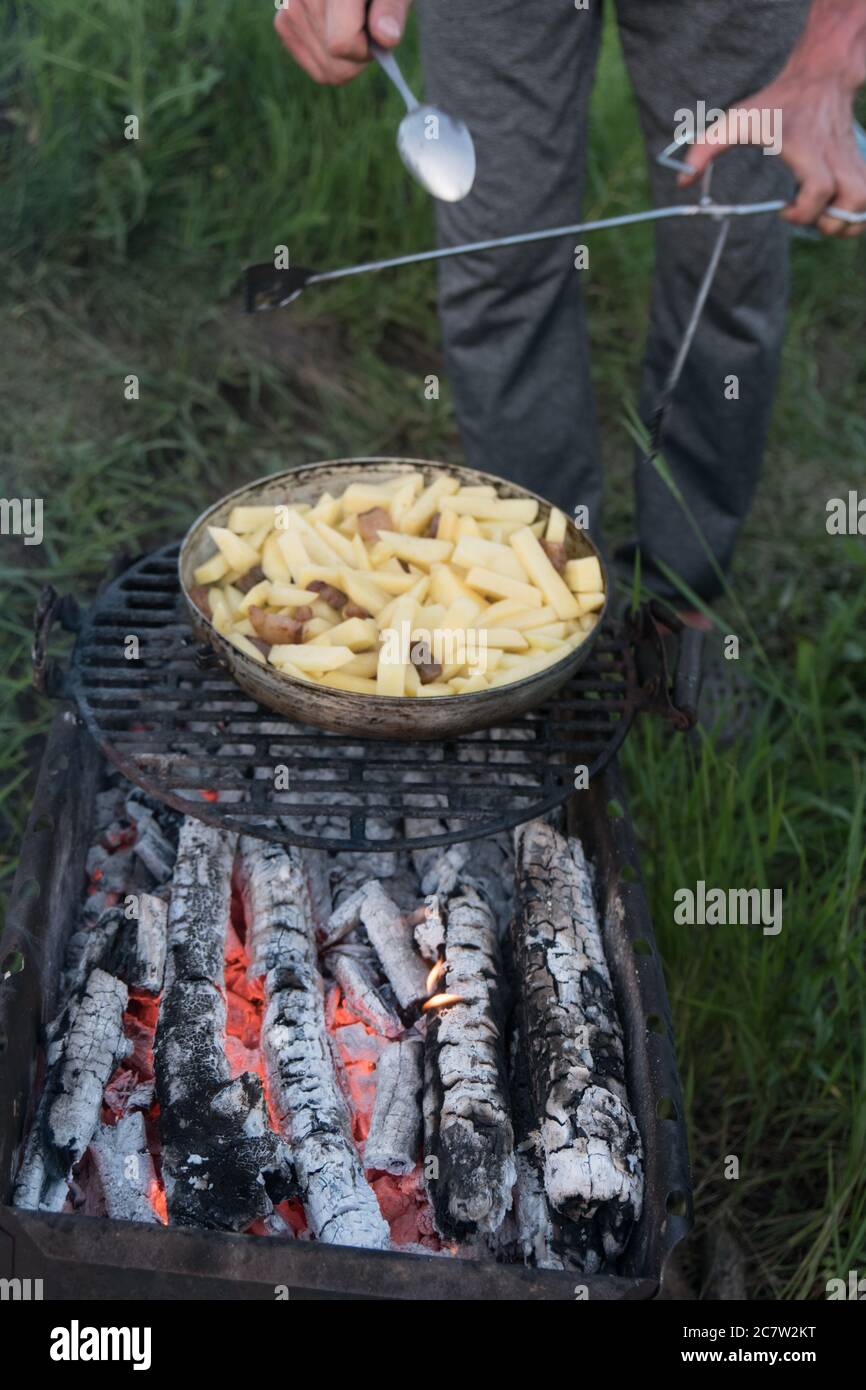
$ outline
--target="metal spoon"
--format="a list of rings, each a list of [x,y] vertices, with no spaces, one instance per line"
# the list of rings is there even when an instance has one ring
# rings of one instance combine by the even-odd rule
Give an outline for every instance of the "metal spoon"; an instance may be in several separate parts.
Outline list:
[[[475,177],[476,159],[472,138],[465,124],[432,105],[419,103],[405,81],[394,54],[370,40],[370,52],[400,93],[407,107],[407,114],[400,123],[397,135],[397,148],[404,165],[413,177],[436,198],[450,202],[464,198],[471,189]]]

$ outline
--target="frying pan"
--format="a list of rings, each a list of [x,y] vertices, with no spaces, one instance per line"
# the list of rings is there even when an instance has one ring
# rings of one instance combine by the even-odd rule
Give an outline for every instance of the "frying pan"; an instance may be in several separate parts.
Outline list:
[[[411,459],[359,458],[320,462],[263,478],[236,490],[207,509],[190,527],[179,553],[180,585],[193,627],[199,637],[213,647],[240,687],[258,702],[295,721],[338,733],[408,740],[439,740],[508,722],[550,699],[586,660],[607,610],[608,578],[601,556],[591,539],[567,518],[565,545],[569,559],[595,556],[601,565],[606,599],[595,626],[579,646],[555,663],[519,681],[479,692],[426,698],[374,696],[344,691],[292,678],[271,666],[258,663],[221,635],[190,598],[194,570],[214,553],[207,527],[224,525],[235,506],[315,503],[325,490],[336,496],[351,483],[376,483],[400,473],[422,472],[426,484],[444,473],[457,479],[461,485],[494,485],[500,498],[534,498],[539,504],[539,518],[547,518],[552,505],[534,493],[491,474],[457,465]]]

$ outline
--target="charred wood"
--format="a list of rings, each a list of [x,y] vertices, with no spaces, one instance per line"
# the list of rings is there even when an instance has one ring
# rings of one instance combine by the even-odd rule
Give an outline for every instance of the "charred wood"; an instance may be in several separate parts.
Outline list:
[[[427,993],[427,970],[415,946],[412,928],[406,922],[403,914],[378,881],[370,881],[360,907],[360,918],[369,939],[376,952],[384,972],[401,1008],[408,1009],[425,998]]]
[[[580,844],[562,836],[540,819],[516,830],[519,899],[514,924],[514,954],[519,993],[518,1020],[526,1051],[531,1097],[537,1124],[537,1150],[550,1203],[559,1213],[576,1221],[591,1221],[609,1260],[623,1249],[642,1204],[642,1161],[640,1137],[627,1102],[622,1034],[605,957],[588,868]]]
[[[403,1032],[403,1023],[394,1010],[390,1008],[379,992],[375,975],[366,963],[350,954],[337,950],[328,955],[328,964],[333,976],[342,989],[346,1002],[353,1013],[383,1037],[395,1039]]]
[[[265,967],[265,1012],[261,1037],[271,1106],[280,1131],[291,1147],[307,1217],[314,1235],[324,1242],[387,1249],[390,1233],[368,1184],[351,1136],[351,1118],[337,1078],[325,1021],[322,979],[318,969],[314,925],[302,853],[245,837],[242,841],[243,866],[253,951]]]
[[[157,1190],[157,1180],[152,1158],[148,1149],[143,1116],[140,1111],[133,1111],[119,1119],[115,1125],[101,1124],[91,1142],[89,1150],[100,1181],[106,1213],[110,1218],[151,1223],[160,1222],[149,1196]]]
[[[461,1239],[498,1230],[509,1207],[515,1171],[504,1056],[504,1007],[497,927],[490,909],[473,890],[449,901],[445,945],[445,974],[438,987],[446,997],[457,996],[457,1002],[444,1004],[428,1018],[425,1058],[424,1118],[425,1179],[438,1230],[444,1237]]]
[[[274,1203],[294,1192],[289,1154],[269,1128],[261,1079],[249,1071],[232,1078],[224,1047],[226,1012],[223,990],[225,938],[230,913],[231,879],[236,837],[187,818],[182,827],[168,919],[168,951],[167,986],[161,1007],[155,1050],[157,1093],[159,1099],[165,1185],[170,1222],[236,1231],[271,1213]]]
[[[402,1175],[413,1171],[417,1162],[421,1137],[424,1043],[420,1037],[408,1037],[402,1041],[393,1043],[382,1052],[376,1070],[376,1095],[369,1133],[364,1148],[364,1168]]]

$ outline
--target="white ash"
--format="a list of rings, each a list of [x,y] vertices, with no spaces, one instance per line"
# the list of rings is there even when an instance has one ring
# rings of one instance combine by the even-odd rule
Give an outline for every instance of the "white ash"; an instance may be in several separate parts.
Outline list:
[[[241,843],[255,955],[265,963],[265,1009],[262,1037],[270,1100],[280,1131],[290,1143],[308,1221],[316,1237],[326,1243],[349,1244],[386,1249],[391,1237],[375,1196],[366,1180],[352,1137],[349,1111],[338,1081],[325,1020],[322,979],[318,971],[314,925],[301,852],[284,850],[245,837]]]
[[[159,1219],[148,1197],[157,1187],[156,1173],[148,1147],[143,1115],[138,1111],[133,1111],[120,1118],[115,1125],[101,1124],[88,1147],[100,1181],[107,1214],[110,1218],[158,1224]]]
[[[392,1043],[381,1053],[376,1072],[376,1094],[369,1132],[364,1149],[364,1164],[367,1169],[381,1170],[398,1175],[412,1173],[418,1160],[422,1126],[421,1104],[423,1085],[423,1066],[424,1044],[420,1037],[410,1036],[402,1041]]]
[[[370,882],[360,908],[361,921],[376,952],[385,975],[402,1009],[410,1008],[425,998],[427,993],[427,970],[414,944],[412,929],[407,926],[400,910],[376,880]]]
[[[514,955],[520,990],[520,1027],[526,1042],[530,1089],[537,1119],[539,1157],[543,1166],[545,1188],[552,1205],[565,1216],[594,1222],[609,1260],[621,1251],[641,1210],[643,1179],[640,1137],[626,1097],[623,1041],[597,917],[590,875],[581,847],[539,819],[515,831],[518,860],[519,898],[514,927]]]
[[[428,1015],[424,1088],[425,1162],[434,1155],[438,1174],[427,1177],[426,1185],[438,1229],[443,1236],[459,1239],[497,1231],[509,1209],[515,1176],[512,1129],[505,1071],[504,1026],[505,1015],[497,926],[487,906],[472,889],[449,902],[445,947],[445,974],[438,987],[443,994],[458,996],[458,1002],[445,1005]]]

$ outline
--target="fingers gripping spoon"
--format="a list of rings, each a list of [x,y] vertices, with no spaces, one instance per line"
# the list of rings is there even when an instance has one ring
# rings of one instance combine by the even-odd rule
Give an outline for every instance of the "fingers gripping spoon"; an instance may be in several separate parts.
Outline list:
[[[405,81],[394,54],[369,39],[370,53],[403,97],[407,111],[398,128],[397,147],[402,161],[409,172],[427,191],[440,200],[454,202],[464,198],[472,187],[476,169],[476,158],[472,138],[465,124],[432,105],[419,103]]]

